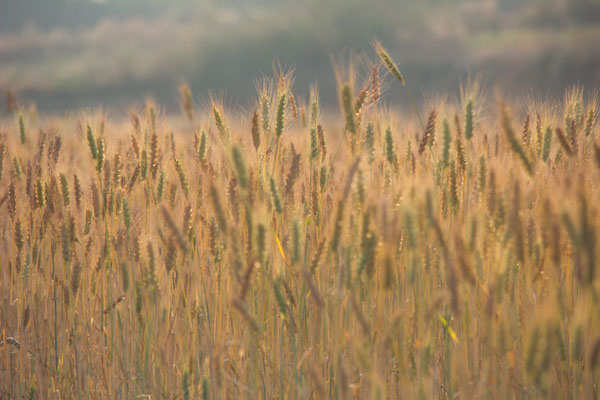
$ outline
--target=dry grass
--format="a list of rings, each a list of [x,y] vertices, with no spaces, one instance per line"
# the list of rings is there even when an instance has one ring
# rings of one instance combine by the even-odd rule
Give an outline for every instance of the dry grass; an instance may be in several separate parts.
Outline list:
[[[366,70],[363,82],[351,77],[339,83],[341,116],[322,121],[316,88],[307,104],[292,93],[290,75],[284,74],[262,84],[255,109],[241,116],[216,103],[203,112],[195,108],[188,88],[182,87],[184,124],[162,117],[151,103],[127,124],[113,123],[101,115],[82,116],[78,121],[38,119],[19,108],[3,118],[0,152],[0,398],[92,398],[96,399],[283,398],[598,398],[600,373],[600,321],[598,263],[600,152],[596,136],[596,102],[573,90],[562,110],[505,100],[501,105],[483,104],[484,98],[468,98],[464,104],[447,103],[420,113],[429,116],[426,126],[411,123],[410,110],[401,115],[380,103],[379,68]]]

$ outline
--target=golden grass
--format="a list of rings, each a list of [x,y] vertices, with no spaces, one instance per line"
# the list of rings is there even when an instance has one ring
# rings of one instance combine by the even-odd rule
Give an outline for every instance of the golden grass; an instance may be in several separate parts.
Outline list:
[[[402,114],[381,105],[379,68],[366,72],[364,82],[340,82],[341,115],[322,121],[316,87],[307,104],[292,93],[290,75],[262,83],[255,107],[248,115],[237,115],[213,103],[205,113],[195,109],[189,87],[181,86],[184,123],[161,117],[152,103],[131,118],[132,126],[111,122],[103,116],[84,116],[75,130],[73,120],[40,119],[13,109],[0,123],[5,131],[0,142],[0,398],[188,399],[193,398],[341,398],[598,398],[600,373],[600,287],[597,273],[600,181],[600,149],[596,137],[597,103],[572,90],[564,108],[540,109],[508,100],[483,108],[484,98],[469,97],[465,102],[421,111],[429,116],[426,127],[412,123],[409,110]],[[377,47],[387,67],[404,86],[404,79],[384,48]],[[536,114],[520,115],[519,108]]]

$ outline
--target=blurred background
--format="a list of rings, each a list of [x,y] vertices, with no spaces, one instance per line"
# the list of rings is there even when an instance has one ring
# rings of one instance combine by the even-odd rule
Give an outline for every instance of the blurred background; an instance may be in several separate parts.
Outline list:
[[[52,0],[0,0],[0,89],[12,88],[22,102],[35,102],[41,112],[51,112],[100,105],[116,110],[151,97],[171,111],[178,108],[177,86],[184,81],[188,82],[196,97],[206,97],[211,89],[223,90],[229,103],[245,105],[255,93],[255,82],[264,74],[271,75],[274,60],[296,69],[295,91],[306,96],[310,82],[318,81],[324,104],[335,105],[336,95],[331,56],[354,52],[376,59],[369,40],[378,37],[399,63],[413,94],[458,93],[459,84],[470,74],[482,74],[488,88],[498,87],[509,94],[524,94],[534,90],[536,94],[562,96],[565,87],[578,83],[594,89],[600,81],[600,0],[293,0]],[[402,99],[401,90],[389,90],[386,97]]]

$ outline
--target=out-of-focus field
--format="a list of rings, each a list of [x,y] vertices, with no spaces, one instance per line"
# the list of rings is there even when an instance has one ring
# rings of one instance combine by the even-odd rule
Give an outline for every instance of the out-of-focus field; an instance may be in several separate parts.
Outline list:
[[[114,120],[99,112],[82,112],[74,116],[41,117],[10,95],[0,123],[0,399],[42,399],[151,399],[491,398],[552,398],[595,399],[600,395],[600,323],[598,258],[600,219],[600,154],[597,93],[575,88],[556,99],[483,97],[477,81],[465,83],[460,100],[431,97],[418,109],[385,105],[381,97],[389,93],[411,97],[387,51],[375,46],[386,70],[377,61],[339,64],[336,89],[326,96],[339,97],[340,113],[323,118],[316,86],[304,102],[295,92],[292,77],[282,72],[262,81],[247,111],[232,110],[216,97],[197,106],[187,85],[180,88],[181,114],[165,116],[152,101],[132,111],[130,121]],[[505,39],[482,36],[481,42]]]
[[[558,98],[572,84],[581,84],[592,90],[600,83],[600,4],[594,0],[426,0],[417,2],[392,0],[319,0],[270,1],[114,0],[97,1],[75,0],[1,0],[0,5],[0,88],[12,87],[25,102],[33,101],[45,112],[101,105],[116,112],[149,95],[172,111],[177,109],[176,87],[183,81],[187,81],[196,93],[206,94],[209,89],[225,90],[228,96],[248,107],[255,90],[255,81],[262,73],[269,74],[274,60],[296,68],[297,93],[307,99],[309,83],[319,80],[324,107],[331,108],[336,103],[335,82],[329,55],[347,52],[368,53],[370,38],[377,37],[389,44],[414,88],[426,93],[457,92],[459,84],[469,72],[482,74],[487,81],[513,95],[521,95],[531,90]],[[395,101],[404,101],[403,97],[390,94]]]

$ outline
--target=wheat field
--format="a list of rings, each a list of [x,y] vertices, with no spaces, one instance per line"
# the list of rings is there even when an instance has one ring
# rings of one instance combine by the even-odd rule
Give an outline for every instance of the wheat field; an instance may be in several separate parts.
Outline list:
[[[376,43],[377,62],[338,69],[339,114],[322,112],[316,85],[305,100],[294,94],[292,74],[280,71],[260,82],[252,109],[229,107],[217,95],[199,105],[187,85],[181,85],[181,115],[166,114],[150,100],[128,120],[112,119],[102,112],[81,111],[78,115],[39,116],[7,93],[7,111],[0,123],[0,399],[443,399],[596,398],[600,397],[600,280],[597,273],[600,218],[600,144],[598,136],[598,94],[579,88],[569,89],[563,99],[509,98],[484,94],[476,80],[465,84],[459,100],[436,97],[415,108],[386,103],[385,91],[400,91],[412,99],[407,83],[387,50]]]

